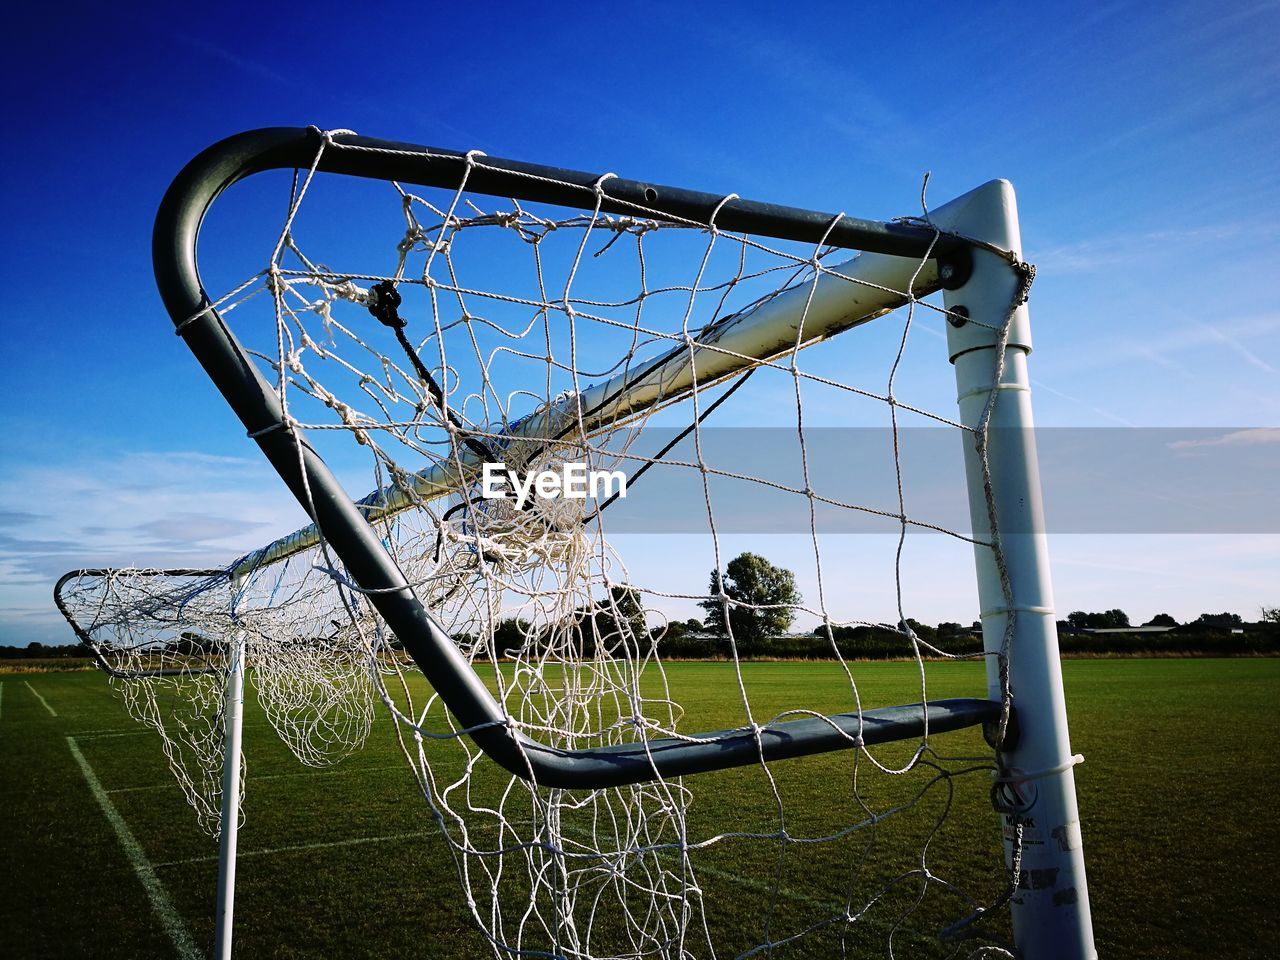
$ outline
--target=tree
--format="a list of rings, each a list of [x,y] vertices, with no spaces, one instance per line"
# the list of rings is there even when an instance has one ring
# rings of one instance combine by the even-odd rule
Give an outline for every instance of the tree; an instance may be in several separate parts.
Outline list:
[[[1175,627],[1179,625],[1177,620],[1167,613],[1159,613],[1142,626]]]
[[[696,618],[690,618],[685,620],[683,626],[687,632],[702,632],[704,629],[703,621]]]
[[[501,658],[510,651],[516,651],[525,646],[530,628],[530,624],[522,619],[508,618],[500,621],[493,630],[493,644],[496,655]]]
[[[1130,627],[1130,622],[1128,616],[1123,610],[1117,608],[1100,613],[1087,613],[1083,611],[1074,611],[1068,615],[1067,621],[1070,626],[1077,629],[1101,629]]]
[[[169,651],[178,656],[189,657],[208,657],[216,651],[218,645],[216,641],[195,631],[186,630],[181,632],[178,637],[167,644]]]
[[[650,639],[655,643],[661,640],[679,640],[684,638],[687,632],[685,621],[672,620],[653,628],[649,631]]]
[[[709,597],[698,605],[707,613],[705,620],[706,628],[718,634],[726,634],[731,630],[734,638],[740,647],[747,648],[768,638],[786,632],[794,618],[794,606],[802,602],[792,572],[775,566],[762,556],[745,551],[729,562],[724,572],[713,570],[710,576]],[[722,592],[727,599],[727,604],[721,597]]]
[[[647,635],[646,617],[639,591],[632,587],[623,585],[612,585],[610,589],[608,598],[599,602],[595,619],[597,635],[606,642],[606,647],[613,647],[619,639],[631,642]]]
[[[1243,622],[1239,614],[1225,612],[1216,614],[1202,613],[1193,624],[1200,626],[1214,628],[1227,628],[1240,627]]]
[[[933,643],[937,638],[937,633],[934,628],[911,618],[908,618],[900,624],[900,629],[908,630],[919,639],[927,643]]]
[[[1122,610],[1117,608],[1107,611],[1102,615],[1106,621],[1105,626],[1113,628],[1123,628],[1131,626],[1128,615]]]
[[[622,643],[633,647],[638,640],[650,637],[644,609],[638,589],[623,585],[612,585],[607,597],[592,600],[588,605],[578,608],[573,614],[571,626],[578,636],[579,654],[584,657],[592,657],[600,648],[614,654]]]
[[[1280,607],[1272,607],[1262,606],[1260,609],[1261,621],[1265,623],[1271,623],[1280,624]]]

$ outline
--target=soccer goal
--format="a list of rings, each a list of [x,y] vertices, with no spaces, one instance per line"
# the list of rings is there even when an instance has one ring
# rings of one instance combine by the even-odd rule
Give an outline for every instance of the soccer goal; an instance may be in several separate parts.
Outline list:
[[[617,957],[963,955],[1085,959],[1094,952],[1040,498],[1027,375],[1031,267],[1022,260],[1013,188],[995,180],[939,208],[886,223],[318,129],[265,129],[228,138],[193,159],[167,191],[157,219],[153,250],[158,285],[174,326],[313,523],[218,570],[79,570],[59,582],[57,603],[143,720],[157,729],[189,800],[223,845],[218,952],[228,956],[241,768],[239,710],[247,683],[275,728],[304,763],[329,764],[363,744],[378,709],[387,712],[457,871],[457,894],[496,956]],[[941,585],[931,552],[975,570],[982,645],[920,628],[912,606]],[[785,689],[759,664],[761,624],[801,620],[823,652],[822,681]],[[730,553],[764,536],[786,543],[803,589],[772,601],[733,578]],[[892,642],[907,684],[893,700],[859,644]],[[912,460],[913,430],[929,427],[957,438],[954,465]],[[968,497],[960,523],[910,481],[918,471]],[[852,452],[840,430],[879,430],[880,484],[869,454]],[[953,686],[959,659],[984,660],[986,677],[964,691]],[[680,618],[699,609],[717,629],[699,633]],[[612,485],[576,496],[572,481],[594,476]],[[855,598],[875,598],[891,615],[858,614]]]

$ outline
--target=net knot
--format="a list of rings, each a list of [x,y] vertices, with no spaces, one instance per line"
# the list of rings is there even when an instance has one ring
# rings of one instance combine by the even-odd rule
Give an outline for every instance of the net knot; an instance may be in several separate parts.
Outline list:
[[[418,242],[427,240],[425,234],[420,225],[415,224],[409,228],[397,246],[398,251],[402,253],[412,250]]]
[[[1021,306],[1029,301],[1030,288],[1034,282],[1036,271],[1035,265],[1021,260],[1013,259],[1012,265],[1020,277],[1020,288],[1017,295],[1015,306]]]
[[[603,198],[607,195],[604,193],[603,184],[608,180],[617,178],[616,173],[608,172],[599,177],[593,185],[593,189],[598,198]]]
[[[265,283],[268,289],[275,295],[280,295],[283,291],[285,287],[285,282],[282,277],[280,268],[278,264],[272,263],[268,268]]]
[[[707,231],[713,238],[719,236],[720,232],[718,227],[716,221],[723,207],[730,202],[739,198],[736,193],[732,193],[726,195],[719,201],[708,219],[707,227]]]
[[[331,284],[326,287],[335,296],[353,303],[367,303],[368,293],[362,289],[352,279],[347,279],[339,283]]]
[[[393,281],[385,280],[371,286],[367,299],[367,306],[370,313],[383,325],[396,329],[401,329],[406,325],[406,321],[398,315],[398,307],[402,304],[402,299]]]
[[[287,433],[293,433],[297,421],[287,414],[280,420],[269,424],[259,429],[248,431],[246,435],[249,439],[254,439],[277,430],[283,430]]]

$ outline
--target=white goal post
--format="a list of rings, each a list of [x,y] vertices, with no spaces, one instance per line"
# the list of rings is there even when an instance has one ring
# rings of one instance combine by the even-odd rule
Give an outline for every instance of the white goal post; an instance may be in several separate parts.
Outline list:
[[[185,616],[228,639],[201,669],[211,669],[228,692],[222,790],[222,885],[218,945],[229,956],[235,820],[245,667],[262,663],[267,686],[283,669],[255,656],[255,643],[295,659],[326,646],[326,670],[366,655],[377,694],[412,733],[432,811],[450,810],[433,784],[426,719],[437,697],[446,707],[450,742],[469,741],[516,780],[525,782],[535,811],[572,810],[575,796],[613,796],[676,819],[683,834],[683,806],[669,794],[654,808],[645,791],[734,766],[761,765],[832,750],[862,753],[874,744],[920,738],[982,724],[992,745],[992,800],[997,808],[1009,871],[1005,893],[972,911],[948,935],[962,939],[1007,905],[1017,954],[1030,959],[1095,957],[1074,780],[1075,757],[1069,748],[1026,366],[1031,345],[1026,299],[1034,271],[1023,262],[1013,187],[996,180],[922,216],[887,224],[352,135],[274,128],[237,135],[202,152],[177,178],[162,203],[155,230],[155,267],[162,298],[179,333],[314,523],[228,565],[221,575],[240,598],[264,572],[284,569],[296,557],[312,558],[295,580],[282,574],[226,615],[201,612],[206,580],[198,589],[170,584],[157,602],[156,577],[129,580],[127,572],[75,571],[58,584],[59,608],[109,669],[158,677],[173,668],[154,652],[185,636],[178,672],[195,670]],[[586,738],[544,717],[526,692],[517,709],[499,671],[496,694],[473,663],[504,655],[495,639],[500,610],[514,591],[556,611],[525,634],[539,677],[554,646],[559,668],[574,652],[612,642],[608,669],[634,659],[634,689],[652,651],[625,629],[585,646],[581,599],[613,583],[610,560],[583,559],[599,513],[531,515],[477,504],[472,495],[486,461],[518,472],[571,456],[601,456],[601,439],[640,427],[657,411],[690,402],[694,438],[705,417],[743,378],[759,368],[795,377],[798,410],[802,376],[795,359],[803,351],[941,290],[948,353],[955,370],[988,686],[985,697],[817,713],[797,704],[790,716],[699,734],[651,718],[640,693],[626,701],[617,719]],[[463,368],[445,359],[445,330],[475,342],[480,324],[467,301],[483,295],[455,277],[449,246],[465,229],[514,230],[533,250],[554,232],[585,231],[576,255],[566,259],[565,293],[503,296],[547,328],[546,385],[522,412],[489,389],[503,349],[539,361],[525,342],[493,349],[477,367],[483,385],[464,399]],[[208,208],[226,187],[262,170],[297,170],[284,229],[268,266],[255,280],[275,305],[279,354],[244,347],[223,318],[241,303],[247,284],[216,300],[204,290],[196,264],[197,235]],[[395,271],[366,274],[307,259],[294,241],[296,215],[313,181],[325,172],[394,183],[409,222]],[[665,224],[709,236],[707,252],[689,285],[651,291],[642,254],[639,297],[603,302],[569,296],[593,228],[636,241]],[[720,235],[740,234],[746,255],[780,256],[754,237],[810,244],[811,258],[785,258],[782,287],[691,326],[693,300],[706,292],[745,288],[767,271],[737,276],[718,287],[703,279]],[[355,501],[308,440],[312,427],[288,403],[290,389],[337,413],[332,429],[373,450],[379,486]],[[385,414],[379,421],[358,410],[304,361],[337,354],[311,337],[299,316],[315,314],[332,335],[331,324],[377,360],[366,369],[342,361]],[[620,327],[609,311],[638,304],[632,344],[647,334],[648,352],[631,346],[622,362],[598,380],[582,376],[586,319]],[[574,902],[543,904],[537,883],[527,908],[557,941],[545,955],[592,956],[590,923],[578,930]],[[435,693],[420,709],[397,706],[380,681],[392,635],[426,677]],[[636,955],[695,955],[684,947],[696,884],[688,880],[659,932],[631,933]],[[400,288],[429,296],[436,331],[412,347],[403,333]],[[660,293],[688,290],[690,312],[657,332],[641,324],[638,311]],[[334,318],[337,304],[359,306],[394,331],[404,356]],[[479,881],[486,853],[463,831],[464,884],[491,883],[496,905],[505,896],[495,875]],[[498,955],[527,950],[510,926],[471,905]],[[280,610],[329,590],[323,614],[309,612],[283,631],[303,640],[280,642]],[[461,213],[464,197],[513,197],[512,211]],[[569,875],[581,838],[552,840],[549,856]],[[691,870],[687,840],[672,847],[685,865],[655,884],[654,905],[670,897],[669,878]],[[550,221],[520,203],[585,210],[580,220]],[[442,189],[452,205],[423,202],[401,184]],[[388,451],[396,442],[429,462],[408,469]],[[568,351],[552,345],[550,316],[568,322]],[[605,859],[621,837],[596,838],[585,850]],[[439,215],[439,226],[427,231],[417,222],[415,202]],[[460,304],[461,319],[443,323],[438,297]],[[652,841],[629,840],[637,859],[660,856]],[[481,643],[460,642],[460,624],[480,624]],[[527,585],[548,568],[562,574],[552,588]],[[880,896],[836,919],[851,926]],[[426,428],[443,437],[445,453],[433,456]],[[898,625],[919,659],[921,646],[903,619]],[[570,691],[598,711],[599,691]],[[720,589],[726,623],[731,604],[750,605]],[[572,389],[556,389],[551,373],[564,371]],[[834,249],[862,251],[828,266]],[[425,260],[420,276],[405,267],[414,254]],[[616,894],[634,923],[631,892]],[[409,535],[396,526],[405,518],[420,518]],[[887,515],[908,526],[905,506]],[[826,607],[818,611],[836,648]],[[653,464],[666,452],[634,457]]]

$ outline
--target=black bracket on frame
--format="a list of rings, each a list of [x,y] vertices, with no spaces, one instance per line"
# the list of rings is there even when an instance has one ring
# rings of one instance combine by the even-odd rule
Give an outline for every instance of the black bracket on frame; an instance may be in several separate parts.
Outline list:
[[[938,281],[941,288],[948,291],[954,291],[963,287],[971,277],[973,269],[973,256],[971,248],[966,245],[950,245],[939,251],[936,258],[937,265]]]

